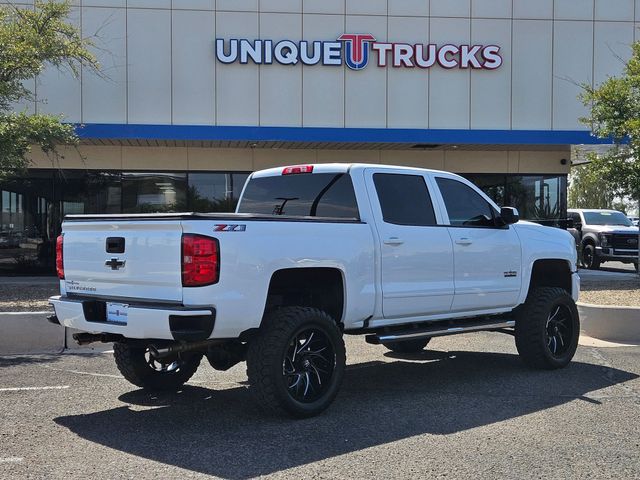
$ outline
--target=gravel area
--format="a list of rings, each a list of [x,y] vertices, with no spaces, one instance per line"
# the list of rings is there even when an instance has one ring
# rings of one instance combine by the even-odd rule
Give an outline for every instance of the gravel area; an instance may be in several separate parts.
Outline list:
[[[31,283],[27,282],[15,283],[5,277],[0,280],[0,312],[19,311],[41,311],[49,309],[48,300],[50,296],[59,294],[59,287],[56,281],[49,283],[35,282]]]
[[[628,280],[586,279],[581,279],[581,291],[579,301],[585,303],[616,306],[636,306],[640,307],[640,278],[636,277]]]

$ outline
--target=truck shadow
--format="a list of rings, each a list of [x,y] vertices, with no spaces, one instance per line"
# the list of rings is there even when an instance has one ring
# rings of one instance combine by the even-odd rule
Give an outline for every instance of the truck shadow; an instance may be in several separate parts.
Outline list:
[[[635,379],[638,375],[613,368],[577,362],[560,371],[533,371],[523,367],[517,356],[508,354],[460,352],[431,352],[411,357],[412,361],[395,358],[390,362],[374,362],[352,365],[347,370],[341,392],[331,408],[319,417],[297,421],[268,415],[256,408],[246,388],[237,387],[221,390],[212,390],[196,386],[187,386],[179,393],[152,394],[138,390],[123,394],[119,400],[129,405],[85,415],[58,417],[55,422],[83,438],[119,451],[198,472],[233,479],[242,479],[275,472],[421,434],[444,435],[494,423],[541,411],[573,401],[600,402],[585,395],[591,392]]]

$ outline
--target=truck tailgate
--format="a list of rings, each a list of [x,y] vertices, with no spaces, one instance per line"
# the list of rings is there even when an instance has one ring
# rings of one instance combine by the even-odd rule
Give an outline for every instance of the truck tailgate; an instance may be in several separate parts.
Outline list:
[[[133,220],[67,222],[63,225],[64,237],[63,249],[66,293],[127,299],[132,298],[178,302],[182,302],[181,259],[181,239],[182,229],[180,220],[169,220],[155,221]]]

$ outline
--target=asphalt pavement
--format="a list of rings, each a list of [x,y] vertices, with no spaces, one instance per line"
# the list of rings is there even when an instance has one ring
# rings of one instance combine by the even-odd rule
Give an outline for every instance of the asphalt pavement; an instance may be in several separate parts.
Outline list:
[[[384,347],[367,345],[361,337],[347,337],[348,368],[342,389],[331,409],[315,418],[298,421],[266,414],[256,407],[247,389],[244,364],[223,373],[212,370],[205,360],[191,382],[178,393],[151,394],[130,385],[117,373],[111,353],[0,357],[0,478],[133,478],[140,479],[217,477],[239,479],[268,475],[278,478],[640,478],[640,347],[600,348],[581,346],[572,365],[559,371],[533,371],[520,364],[511,336],[491,332],[434,339],[425,353],[403,356],[387,353]]]

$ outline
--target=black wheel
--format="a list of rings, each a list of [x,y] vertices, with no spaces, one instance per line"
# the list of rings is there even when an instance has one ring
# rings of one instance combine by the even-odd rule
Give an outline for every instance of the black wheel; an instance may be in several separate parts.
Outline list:
[[[394,342],[382,343],[387,349],[393,352],[400,353],[415,353],[423,350],[429,342],[431,338],[422,338],[424,339],[419,339],[399,341]]]
[[[333,319],[324,312],[317,309],[305,307],[285,307],[266,314],[259,335],[250,342],[247,357],[247,373],[251,389],[260,405],[272,411],[283,412],[296,417],[310,417],[323,411],[331,404],[338,392],[343,377],[346,360],[344,341],[340,330]]]
[[[561,368],[567,365],[573,357],[577,348],[580,328],[579,317],[576,305],[571,296],[563,289],[555,287],[543,287],[534,290],[530,293],[524,305],[517,310],[516,315],[515,336],[517,349],[524,362],[532,367],[544,369],[552,369]]]
[[[583,262],[584,266],[588,269],[596,270],[599,269],[601,262],[596,253],[595,246],[588,244],[583,247]]]
[[[139,387],[151,390],[176,390],[190,379],[197,369],[202,357],[201,353],[186,352],[161,359],[155,359],[150,353],[149,348],[133,346],[123,343],[114,343],[114,357],[118,368],[122,375],[131,383]]]

